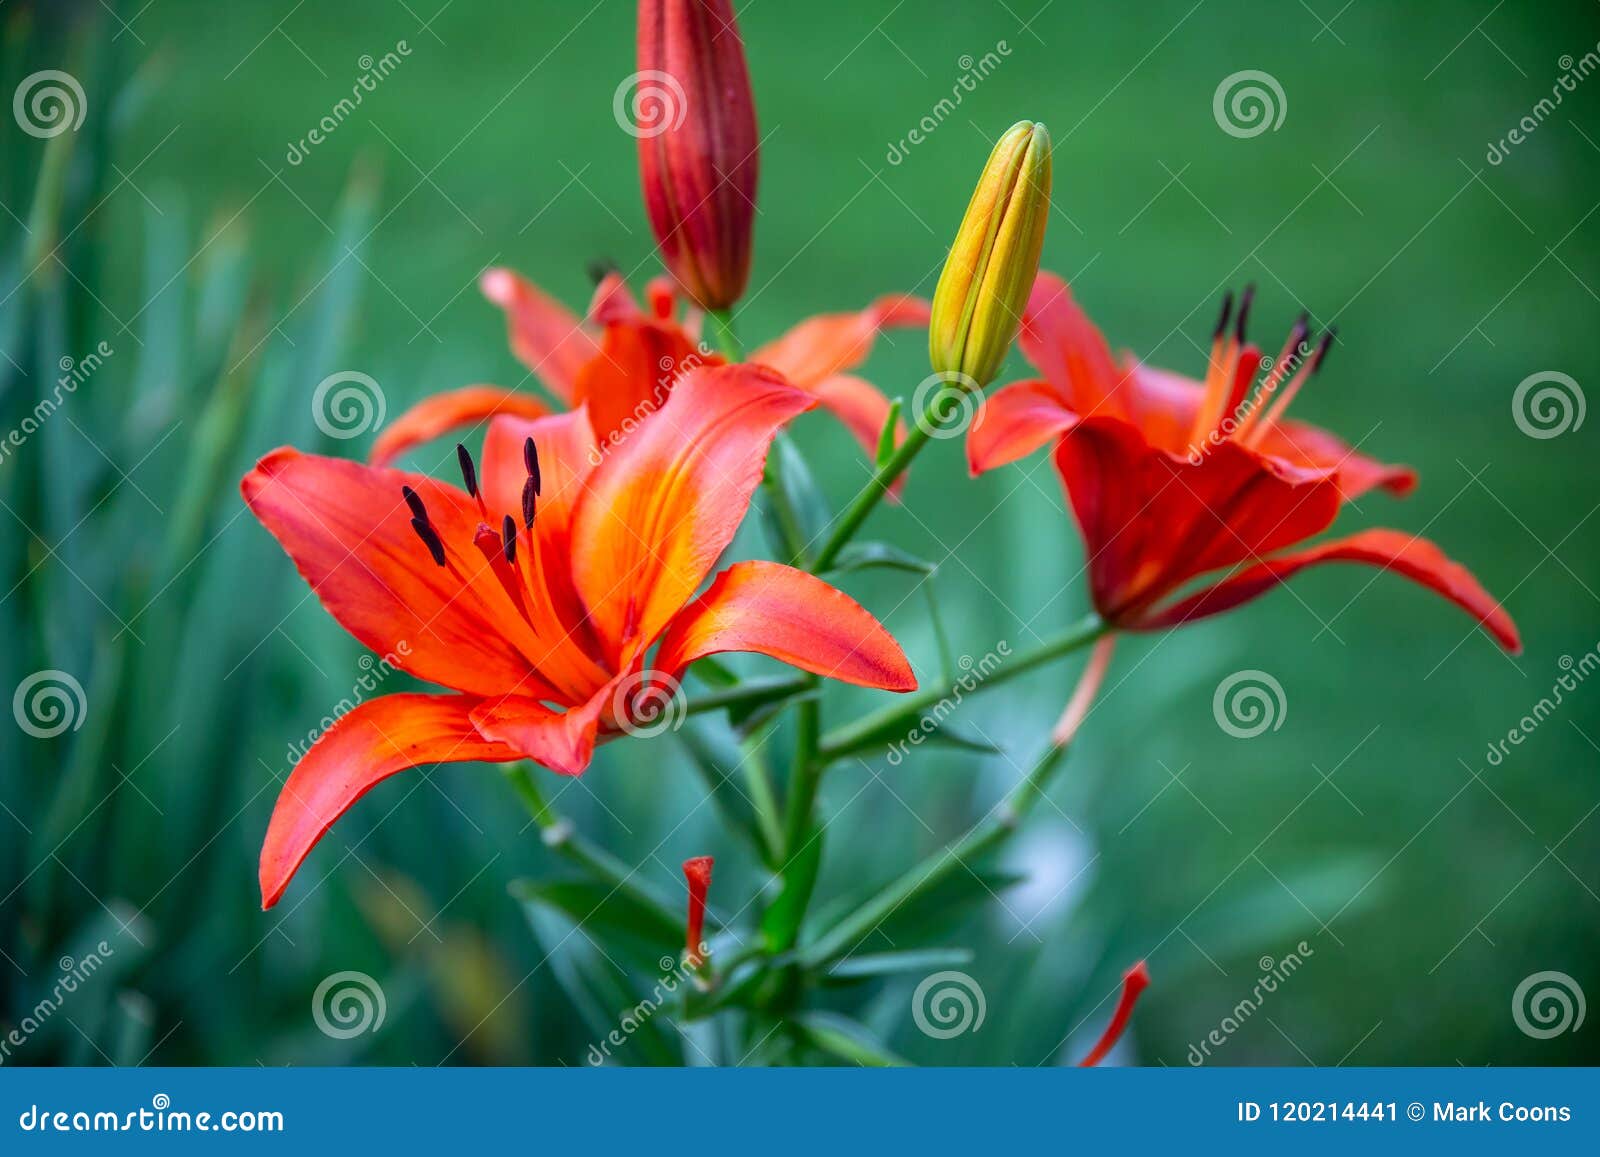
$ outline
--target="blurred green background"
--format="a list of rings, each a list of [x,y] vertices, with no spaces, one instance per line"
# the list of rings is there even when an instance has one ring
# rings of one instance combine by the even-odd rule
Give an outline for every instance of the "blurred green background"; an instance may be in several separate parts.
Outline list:
[[[1122,643],[1104,696],[1047,805],[1003,858],[1013,887],[918,914],[908,942],[968,948],[989,1009],[983,1028],[948,1041],[923,1036],[909,1018],[913,974],[834,998],[919,1064],[1052,1064],[1081,1055],[1104,1022],[1120,969],[1146,955],[1155,979],[1120,1060],[1181,1066],[1276,962],[1305,942],[1304,965],[1209,1056],[1218,1064],[1558,1064],[1600,1060],[1600,1023],[1539,1040],[1517,1029],[1512,992],[1530,974],[1557,970],[1600,998],[1600,681],[1582,685],[1520,746],[1492,765],[1486,754],[1600,638],[1600,420],[1534,439],[1512,421],[1512,392],[1540,370],[1600,387],[1600,80],[1585,79],[1498,165],[1485,155],[1600,39],[1595,4],[1164,2],[748,2],[740,12],[764,135],[756,268],[739,329],[756,342],[810,314],[932,285],[989,142],[1018,117],[1043,119],[1054,133],[1056,202],[1045,253],[1116,346],[1194,374],[1223,287],[1257,283],[1256,327],[1270,349],[1302,307],[1342,339],[1296,411],[1423,476],[1411,500],[1369,496],[1341,522],[1426,532],[1507,601],[1528,649],[1510,660],[1454,610],[1395,577],[1332,567],[1221,621]],[[324,614],[238,500],[237,478],[257,455],[283,442],[351,454],[312,424],[310,393],[331,372],[358,369],[379,381],[391,416],[427,393],[472,382],[526,383],[474,278],[488,265],[513,265],[578,308],[595,258],[654,274],[631,139],[613,119],[612,93],[633,68],[633,3],[400,0],[3,4],[5,96],[39,69],[68,70],[87,93],[84,126],[46,143],[1,122],[0,429],[13,431],[54,386],[61,358],[114,351],[27,442],[0,459],[0,692],[47,668],[69,672],[85,689],[80,727],[49,739],[0,726],[0,1027],[12,1027],[102,937],[115,948],[106,978],[72,997],[7,1063],[583,1063],[587,1046],[637,995],[595,942],[523,915],[506,884],[560,872],[497,772],[458,766],[385,783],[339,824],[274,913],[259,912],[254,863],[287,752],[364,675],[360,650]],[[940,564],[932,585],[960,654],[1031,644],[1082,614],[1081,550],[1044,457],[971,482],[951,441],[919,460],[901,507],[878,512],[870,531]],[[817,898],[824,913],[967,830],[1021,773],[1073,685],[1076,660],[969,703],[964,719],[1005,751],[839,766],[822,788],[829,850]],[[738,912],[764,882],[748,853],[719,827],[679,743],[617,742],[560,795],[560,808],[677,908],[685,856],[717,854],[716,905]],[[342,969],[370,973],[387,994],[383,1028],[345,1041],[318,1032],[309,1007],[318,982]],[[1249,741],[1223,733],[1210,706],[1218,682],[1241,668],[1269,672],[1285,690],[1281,726]],[[1285,93],[1282,127],[1243,139],[1219,129],[1212,98],[1225,76],[1264,69]],[[849,588],[884,617],[925,675],[937,669],[927,603],[905,578],[872,577]],[[832,422],[811,417],[795,433],[837,503],[866,477],[864,458]],[[294,164],[287,153],[379,57],[405,41],[410,54],[327,139]],[[927,372],[920,333],[883,341],[866,372],[890,394],[907,393]],[[1001,61],[897,164],[888,154],[987,52]],[[699,1047],[663,1022],[619,1060],[696,1062]],[[832,691],[831,720],[872,705],[872,696]],[[450,477],[448,445],[412,461]]]

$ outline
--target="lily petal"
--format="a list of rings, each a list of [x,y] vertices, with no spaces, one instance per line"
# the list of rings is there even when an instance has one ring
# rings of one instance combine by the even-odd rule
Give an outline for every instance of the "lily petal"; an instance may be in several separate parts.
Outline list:
[[[735,535],[761,477],[770,442],[785,422],[815,405],[815,400],[759,366],[696,367],[680,377],[663,406],[606,456],[591,476],[573,516],[572,561],[575,584],[601,636],[620,654],[625,642],[651,641],[686,603]]]
[[[1079,416],[1068,404],[1062,393],[1046,380],[1029,380],[1006,386],[985,399],[968,433],[966,447],[970,473],[975,477],[987,471],[1019,460],[1051,441],[1077,423]]]
[[[466,697],[404,693],[384,696],[361,704],[342,717],[317,740],[289,775],[278,798],[260,855],[259,877],[264,909],[275,905],[311,849],[331,827],[361,796],[390,775],[424,764],[472,761],[506,761],[518,758],[516,749],[483,738],[469,720],[469,713],[478,700]]]
[[[845,594],[822,580],[791,567],[762,560],[737,563],[719,574],[705,593],[675,618],[663,638],[656,660],[657,669],[674,676],[695,660],[711,654],[734,651],[761,653],[815,674],[853,684],[901,692],[914,690],[918,682],[901,648],[877,619]]]
[[[1290,420],[1275,423],[1265,432],[1259,447],[1262,451],[1313,466],[1337,468],[1342,496],[1348,502],[1378,487],[1402,497],[1411,493],[1417,485],[1418,477],[1414,469],[1401,465],[1389,465],[1354,450],[1337,435],[1308,423]]]
[[[861,311],[825,314],[809,318],[751,354],[749,361],[775,368],[799,388],[815,387],[829,377],[859,366],[868,356],[880,331],[892,327],[926,326],[931,308],[925,300],[911,295],[884,295]]]
[[[1513,620],[1467,569],[1447,557],[1434,543],[1393,530],[1375,528],[1267,560],[1131,624],[1135,629],[1159,629],[1220,613],[1257,597],[1309,566],[1332,562],[1360,563],[1390,570],[1429,589],[1466,611],[1510,654],[1521,653],[1520,637]]]
[[[577,372],[598,352],[598,343],[576,315],[519,274],[504,268],[491,268],[480,278],[480,287],[486,298],[503,309],[507,316],[510,343],[513,353],[561,400],[571,402]]]
[[[572,398],[575,405],[587,405],[595,432],[603,445],[619,440],[662,405],[682,371],[701,364],[721,364],[723,359],[709,351],[703,351],[681,326],[669,320],[650,319],[639,313],[631,319],[608,322],[598,354],[583,367],[575,380]]]
[[[396,654],[396,665],[421,678],[463,691],[488,695],[517,687],[535,696],[549,692],[528,659],[539,643],[471,543],[480,517],[466,493],[422,476],[281,449],[264,457],[240,484],[246,503],[286,551],[327,610],[360,642],[378,652]],[[455,570],[436,567],[412,529],[401,486],[413,486],[426,505],[431,522],[458,565]]]
[[[1042,272],[1036,278],[1019,330],[1018,344],[1026,359],[1060,391],[1065,403],[1085,418],[1097,413],[1123,417],[1126,413],[1121,387],[1128,375],[1118,366],[1103,335],[1074,300],[1065,280],[1052,273]]]
[[[485,738],[501,742],[518,753],[518,757],[530,759],[557,773],[572,776],[581,775],[591,763],[601,720],[608,714],[621,679],[613,679],[595,691],[585,703],[558,713],[532,697],[512,696],[483,701],[472,712],[472,723]]]
[[[477,424],[502,414],[529,418],[549,413],[549,408],[542,402],[528,394],[496,386],[474,385],[433,395],[407,410],[383,429],[370,450],[369,461],[376,466],[386,466],[411,448],[439,437],[454,429]]]

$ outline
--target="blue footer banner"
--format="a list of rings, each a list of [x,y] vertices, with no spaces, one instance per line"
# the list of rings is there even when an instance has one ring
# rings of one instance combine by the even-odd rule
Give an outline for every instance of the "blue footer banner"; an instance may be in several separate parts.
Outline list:
[[[1595,1152],[1600,1136],[1600,1070],[1594,1069],[1016,1070],[853,1070],[269,1069],[9,1069],[0,1071],[0,1154],[85,1148],[168,1152],[176,1145],[319,1151],[399,1143],[406,1151],[483,1141],[561,1152],[639,1152],[641,1148],[743,1148],[760,1154],[817,1153],[819,1146],[852,1152],[983,1153],[1002,1143],[1058,1152],[1110,1145],[1225,1142],[1247,1150],[1382,1151],[1504,1152],[1506,1144],[1541,1147],[1540,1152]]]

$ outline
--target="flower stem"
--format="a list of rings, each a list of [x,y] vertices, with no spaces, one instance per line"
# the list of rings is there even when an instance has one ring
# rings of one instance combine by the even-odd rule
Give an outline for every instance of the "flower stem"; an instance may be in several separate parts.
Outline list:
[[[959,840],[913,867],[843,920],[803,953],[800,961],[805,968],[817,968],[840,956],[847,955],[897,909],[925,894],[957,868],[967,865],[1005,841],[1043,796],[1068,747],[1051,742],[1027,774],[994,810]]]
[[[968,675],[900,699],[879,711],[855,720],[825,735],[820,743],[819,758],[825,764],[881,744],[883,732],[959,693],[963,696],[1003,684],[1055,659],[1063,657],[1096,641],[1111,628],[1099,615],[1090,614],[1060,635],[1028,650],[1016,653],[985,679],[965,688],[964,681],[973,678]]]
[[[812,570],[819,573],[826,570],[835,560],[840,552],[851,540],[883,496],[908,467],[930,438],[932,417],[930,413],[916,420],[902,443],[857,494],[835,522],[833,531],[813,559]]]
[[[706,314],[710,323],[713,342],[719,352],[731,362],[743,361],[743,347],[739,340],[733,323],[731,310],[711,310]]]
[[[735,686],[689,699],[685,706],[685,715],[693,715],[720,710],[755,707],[787,698],[805,691],[814,686],[814,681],[804,676],[745,680]]]
[[[796,723],[796,748],[787,801],[784,848],[785,860],[791,862],[796,858],[809,833],[817,793],[824,764],[818,757],[820,730],[820,704],[813,697],[798,704]],[[814,675],[810,680],[815,685]]]

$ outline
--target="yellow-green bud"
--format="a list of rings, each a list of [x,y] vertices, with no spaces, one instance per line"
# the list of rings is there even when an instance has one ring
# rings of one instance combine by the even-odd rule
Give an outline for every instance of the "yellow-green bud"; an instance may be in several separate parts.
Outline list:
[[[1050,206],[1051,164],[1049,135],[1043,124],[1023,120],[1007,131],[996,144],[969,204],[934,295],[930,327],[930,357],[934,371],[954,377],[969,388],[981,388],[991,382],[1016,335],[1037,271]]]

